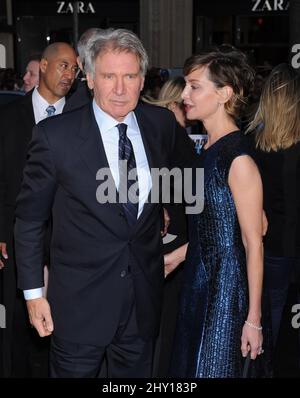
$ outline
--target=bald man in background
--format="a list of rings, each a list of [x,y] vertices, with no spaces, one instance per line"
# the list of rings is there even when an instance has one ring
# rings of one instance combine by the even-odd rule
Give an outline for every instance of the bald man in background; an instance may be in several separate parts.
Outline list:
[[[78,70],[75,51],[68,43],[57,42],[50,45],[43,52],[39,66],[40,70],[39,86],[29,92],[19,100],[6,105],[0,108],[1,129],[0,134],[0,273],[2,280],[1,304],[5,304],[6,312],[6,329],[1,329],[2,335],[2,348],[0,344],[0,352],[4,377],[47,377],[47,364],[48,342],[41,341],[34,330],[30,327],[23,293],[16,288],[16,272],[13,247],[13,233],[15,202],[20,189],[23,170],[26,161],[27,147],[30,142],[34,125],[46,118],[63,112],[66,102],[66,97],[73,83]]]

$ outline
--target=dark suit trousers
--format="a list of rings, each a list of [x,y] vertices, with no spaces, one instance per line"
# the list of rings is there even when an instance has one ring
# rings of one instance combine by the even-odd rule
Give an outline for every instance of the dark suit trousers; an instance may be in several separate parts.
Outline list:
[[[108,346],[95,346],[70,342],[53,335],[51,343],[50,356],[50,377],[55,378],[93,378],[98,377],[121,378],[138,378],[151,377],[153,350],[153,340],[145,341],[140,337],[136,320],[135,303],[132,279],[130,273],[126,277],[128,285],[126,295],[123,299],[123,305],[118,328],[111,342]],[[99,374],[105,358],[106,362],[106,369]]]

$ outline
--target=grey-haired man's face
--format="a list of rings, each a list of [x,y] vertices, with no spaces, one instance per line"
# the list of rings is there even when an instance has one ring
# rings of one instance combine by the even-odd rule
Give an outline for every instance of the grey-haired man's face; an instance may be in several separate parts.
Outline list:
[[[140,71],[140,65],[138,57],[133,53],[127,52],[109,51],[104,53],[99,54],[95,62],[95,72],[93,78],[88,72],[87,76],[89,88],[94,90],[94,97],[97,104],[103,111],[107,113],[119,122],[123,121],[127,114],[135,108],[139,99],[140,92],[143,88],[144,82],[144,78]]]

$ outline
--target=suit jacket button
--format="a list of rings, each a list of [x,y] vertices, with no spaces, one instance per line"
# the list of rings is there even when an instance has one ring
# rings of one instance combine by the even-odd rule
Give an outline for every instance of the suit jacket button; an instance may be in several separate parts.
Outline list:
[[[122,270],[120,274],[121,278],[125,277],[127,273],[126,274],[126,270]]]
[[[125,214],[122,212],[120,212],[119,215],[120,217],[125,218]]]

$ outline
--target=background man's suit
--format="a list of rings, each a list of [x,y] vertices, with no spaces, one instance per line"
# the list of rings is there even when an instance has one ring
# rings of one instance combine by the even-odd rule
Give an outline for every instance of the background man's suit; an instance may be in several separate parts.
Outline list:
[[[42,243],[37,247],[24,244],[27,239],[37,240],[44,221],[50,216],[51,208],[53,212],[53,233],[51,247],[51,268],[48,295],[53,318],[55,335],[72,342],[96,345],[107,345],[116,331],[122,307],[123,279],[128,272],[132,274],[136,306],[136,318],[141,335],[146,339],[154,337],[158,332],[164,271],[160,230],[159,204],[146,204],[134,228],[129,228],[121,204],[99,204],[96,199],[96,192],[100,182],[96,180],[96,171],[108,165],[100,133],[91,106],[89,106],[41,122],[35,129],[17,208],[16,248],[19,276],[18,283],[20,289],[31,289],[39,287],[43,284],[41,272],[36,265],[40,263],[42,256]],[[173,115],[166,109],[140,104],[135,111],[150,168],[172,167],[181,165],[187,167],[192,158],[193,147],[185,131],[178,126]]]
[[[78,80],[80,81],[75,81],[72,88],[69,96],[64,108],[64,112],[69,112],[67,111],[73,110],[88,104],[91,100],[92,98],[92,94],[91,92],[88,88],[86,80]]]
[[[20,189],[23,169],[26,162],[27,147],[30,141],[32,134],[32,129],[35,123],[32,101],[32,91],[20,99],[1,108],[0,157],[0,240],[7,243],[7,248],[9,257],[6,263],[6,267],[1,271],[2,285],[2,302],[6,305],[7,325],[6,329],[2,331],[2,352],[1,359],[3,362],[3,371],[5,377],[9,377],[13,374],[18,376],[26,368],[27,356],[22,349],[24,341],[27,345],[30,338],[29,323],[27,320],[26,307],[23,296],[21,291],[16,292],[16,274],[15,263],[13,254],[13,234],[14,214],[16,198]],[[12,369],[11,356],[12,348],[15,356],[19,350],[20,354],[15,364],[17,368]],[[19,329],[19,334],[14,333],[15,329]],[[5,184],[8,180],[9,184]],[[19,327],[22,323],[23,327]]]
[[[43,345],[36,333],[30,328],[26,306],[22,291],[16,291],[16,274],[13,241],[14,216],[16,199],[20,190],[24,167],[26,162],[28,145],[32,137],[32,130],[35,125],[35,121],[32,100],[32,91],[14,102],[0,108],[1,119],[0,144],[0,242],[7,242],[7,249],[9,257],[4,268],[1,272],[2,292],[1,300],[6,305],[7,327],[2,331],[2,354],[4,376],[24,377],[24,373],[29,377],[47,376],[47,369],[41,369],[39,360],[28,366],[27,350],[31,340],[36,339],[33,344]],[[12,370],[11,355],[11,346],[16,357]]]

